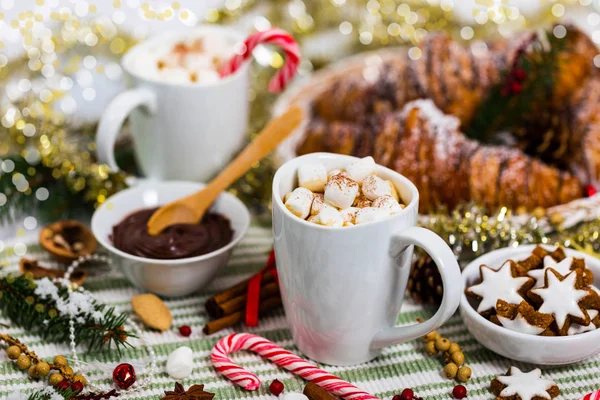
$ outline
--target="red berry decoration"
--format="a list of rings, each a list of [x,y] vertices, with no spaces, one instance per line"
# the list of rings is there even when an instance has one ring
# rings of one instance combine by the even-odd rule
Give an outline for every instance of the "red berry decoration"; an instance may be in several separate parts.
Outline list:
[[[586,197],[590,197],[594,196],[597,192],[597,191],[594,186],[590,184],[586,184],[584,187],[584,193]]]
[[[524,70],[520,69],[515,69],[514,72],[514,76],[517,80],[522,81],[524,81],[526,78],[526,74]]]
[[[518,82],[513,82],[511,85],[511,91],[513,94],[517,94],[521,92],[522,91],[522,87],[521,84],[517,83]]]
[[[465,386],[461,385],[457,385],[453,388],[452,395],[453,395],[455,399],[462,399],[466,397],[467,397],[467,390]]]
[[[392,399],[393,400],[399,400],[401,399],[400,395],[394,395]]]
[[[276,378],[270,385],[269,389],[271,394],[273,394],[275,396],[279,396],[284,390],[284,384],[278,380]]]
[[[414,391],[413,390],[409,388],[405,388],[402,392],[400,396],[400,400],[413,400],[414,395]]]
[[[73,382],[70,386],[71,390],[75,393],[78,393],[82,391],[84,387],[82,383],[83,382],[76,381],[78,382]]]
[[[182,336],[187,337],[189,337],[190,336],[192,332],[190,327],[188,325],[184,325],[184,326],[179,327],[179,332]]]
[[[69,382],[65,379],[62,380],[62,381],[57,384],[57,388],[61,390],[65,390],[69,388],[70,387]]]
[[[122,389],[127,389],[133,385],[136,381],[136,376],[134,368],[131,364],[124,363],[119,365],[114,369],[113,374],[113,380],[118,387]]]

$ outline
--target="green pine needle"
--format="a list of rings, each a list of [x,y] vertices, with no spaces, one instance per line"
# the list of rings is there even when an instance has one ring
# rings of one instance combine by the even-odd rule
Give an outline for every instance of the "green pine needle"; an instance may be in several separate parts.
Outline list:
[[[25,275],[16,277],[10,274],[0,279],[0,308],[14,323],[38,334],[49,341],[69,343],[69,316],[61,314],[54,300],[41,298],[34,292],[38,282]],[[104,316],[99,324],[90,317],[83,321],[74,321],[76,344],[86,343],[89,351],[99,350],[105,348],[109,349],[114,347],[119,353],[124,346],[130,346],[126,338],[134,336],[123,328],[128,316],[124,313],[119,313],[113,308],[93,300],[93,311],[101,312]],[[58,293],[60,298],[67,300],[69,295],[67,289],[59,286]]]

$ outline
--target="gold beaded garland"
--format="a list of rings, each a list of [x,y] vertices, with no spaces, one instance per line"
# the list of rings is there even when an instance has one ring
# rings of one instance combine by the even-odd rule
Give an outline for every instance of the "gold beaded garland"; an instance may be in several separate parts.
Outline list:
[[[14,346],[9,346],[7,349],[7,353],[8,357],[12,360],[16,360],[21,354],[21,350],[18,346],[12,345]]]
[[[50,365],[46,362],[39,362],[36,366],[36,372],[38,376],[43,377],[47,376],[49,374],[50,370]]]
[[[31,360],[27,355],[23,354],[21,354],[17,359],[17,367],[22,370],[25,370],[29,368],[31,364]]]
[[[64,380],[64,377],[59,373],[54,373],[50,376],[49,380],[49,384],[53,386],[55,386],[59,383]]]
[[[457,375],[457,379],[461,382],[465,382],[469,380],[471,376],[472,372],[469,366],[463,366],[458,369]]]

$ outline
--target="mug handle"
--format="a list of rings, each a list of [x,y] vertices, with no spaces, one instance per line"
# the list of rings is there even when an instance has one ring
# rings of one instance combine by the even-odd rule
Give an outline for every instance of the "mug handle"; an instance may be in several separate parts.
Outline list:
[[[403,327],[389,327],[378,332],[372,342],[372,347],[378,348],[412,340],[422,336],[438,328],[452,316],[458,307],[463,290],[463,283],[459,266],[453,253],[446,243],[436,234],[429,230],[419,227],[410,227],[392,236],[390,249],[392,256],[397,258],[402,257],[405,251],[412,245],[416,245],[424,249],[431,257],[437,266],[441,276],[443,285],[443,296],[441,304],[436,313],[425,322]]]
[[[115,160],[114,153],[114,146],[122,125],[132,110],[140,106],[144,106],[148,112],[153,113],[156,111],[157,105],[155,93],[146,88],[129,89],[117,95],[109,104],[105,110],[101,118],[97,129],[96,138],[96,154],[99,162],[107,164],[112,170],[117,171],[119,168]]]

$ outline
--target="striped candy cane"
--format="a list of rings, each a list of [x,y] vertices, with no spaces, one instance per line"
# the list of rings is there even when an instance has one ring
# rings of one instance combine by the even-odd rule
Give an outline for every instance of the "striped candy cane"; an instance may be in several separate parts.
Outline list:
[[[285,63],[273,79],[269,82],[268,89],[272,92],[279,92],[283,90],[296,73],[300,59],[300,51],[298,45],[291,35],[279,28],[272,28],[265,31],[255,33],[249,36],[244,42],[244,51],[240,54],[236,54],[221,68],[220,75],[223,77],[231,74],[238,70],[252,55],[253,50],[260,44],[272,44],[278,46],[284,53],[286,57]]]
[[[311,381],[330,393],[348,400],[374,400],[378,398],[335,376],[315,366],[268,340],[253,334],[243,333],[239,334],[232,334],[221,339],[212,350],[211,357],[213,365],[218,372],[239,386],[247,390],[257,390],[260,386],[260,381],[256,375],[244,369],[230,360],[228,355],[234,352],[242,350],[248,350],[256,353],[306,380]]]
[[[600,400],[600,390],[593,392],[586,395],[581,399],[583,400]]]

